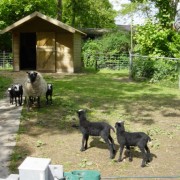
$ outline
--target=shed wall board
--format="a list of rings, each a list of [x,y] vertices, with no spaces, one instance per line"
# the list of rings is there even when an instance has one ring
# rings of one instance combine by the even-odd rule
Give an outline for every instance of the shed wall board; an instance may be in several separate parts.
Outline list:
[[[13,34],[12,39],[12,43],[13,49],[12,47],[13,51],[13,70],[15,71],[19,71],[20,69],[19,63],[20,61],[20,33],[16,32],[14,33]]]
[[[40,71],[51,72],[55,72],[55,38],[55,33],[53,32],[37,32],[37,44],[36,48],[37,58],[37,70]]]
[[[72,73],[74,72],[73,55],[73,37],[72,33],[68,33],[69,32],[65,33],[56,33],[56,72],[67,72]]]
[[[80,71],[82,66],[81,57],[81,35],[76,33],[75,33],[73,37],[73,49],[74,55],[73,60],[74,58],[74,64],[75,72],[79,72]]]

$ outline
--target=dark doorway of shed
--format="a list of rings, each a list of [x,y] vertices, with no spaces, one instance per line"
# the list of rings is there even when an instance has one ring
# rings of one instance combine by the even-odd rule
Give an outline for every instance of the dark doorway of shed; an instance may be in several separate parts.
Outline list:
[[[21,33],[20,36],[20,69],[23,70],[36,70],[36,33]]]

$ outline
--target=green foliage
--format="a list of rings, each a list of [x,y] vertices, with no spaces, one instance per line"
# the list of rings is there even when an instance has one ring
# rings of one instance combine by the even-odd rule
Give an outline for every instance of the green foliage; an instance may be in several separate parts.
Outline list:
[[[56,1],[54,0],[14,0],[1,0],[0,3],[0,17],[1,21],[3,21],[4,26],[10,25],[11,24],[28,15],[36,11],[38,11],[44,14],[48,15],[52,17],[55,17],[57,11],[56,10],[57,6],[56,5]]]
[[[160,23],[155,24],[150,21],[149,21],[143,26],[139,26],[136,28],[136,32],[134,36],[135,43],[134,52],[142,55],[149,56],[151,59],[150,64],[148,61],[140,59],[136,60],[135,64],[133,68],[133,76],[137,78],[147,78],[152,80],[150,81],[157,81],[171,76],[174,78],[172,79],[177,79],[177,74],[178,70],[177,65],[177,61],[173,61],[162,59],[153,59],[150,57],[163,57],[180,58],[180,47],[179,43],[180,39],[180,34],[179,34],[173,30],[168,28],[164,28]]]
[[[179,65],[177,61],[173,60],[151,58],[145,59],[147,58],[135,58],[134,61],[132,71],[132,75],[134,79],[138,80],[143,79],[147,79],[151,81],[149,82],[155,82],[166,79],[167,80],[173,81],[177,81],[178,77],[178,67]]]
[[[180,57],[180,52],[179,50],[180,46],[178,42],[180,39],[180,35],[175,32],[174,30],[165,28],[163,27],[159,24],[155,24],[150,21],[145,24],[146,25],[141,26],[137,26],[135,35],[134,36],[135,43],[134,51],[144,55],[160,56],[173,57]]]
[[[117,31],[115,32],[114,32],[106,34],[101,38],[93,40],[89,40],[84,43],[82,50],[83,58],[85,67],[94,67],[96,63],[96,62],[97,54],[99,59],[99,60],[104,59],[104,56],[113,55],[121,53],[123,54],[128,53],[128,50],[130,46],[130,35],[127,33],[122,31]]]
[[[64,22],[71,25],[72,26],[80,28],[90,27],[91,28],[106,28],[113,27],[115,26],[114,19],[115,18],[117,14],[115,10],[113,10],[112,6],[108,0],[99,0],[95,2],[93,1],[95,0],[85,0],[87,1],[82,0],[78,0],[78,2],[74,0],[67,0],[63,1],[63,16],[62,18]]]
[[[154,61],[153,61],[149,59],[145,60],[147,59],[139,58],[138,58],[134,59],[134,61],[132,71],[132,77],[136,80],[143,79],[141,78],[150,79],[154,76],[153,75],[155,70],[154,67]]]
[[[159,11],[157,11],[155,16],[158,21],[161,25],[162,26],[165,28],[172,28],[172,25],[175,19],[176,13],[177,8],[179,0],[131,0],[132,4],[137,4],[137,6],[139,2],[139,7],[135,9],[138,9],[141,5],[142,4],[146,4],[147,2],[152,3],[153,3],[158,10]]]

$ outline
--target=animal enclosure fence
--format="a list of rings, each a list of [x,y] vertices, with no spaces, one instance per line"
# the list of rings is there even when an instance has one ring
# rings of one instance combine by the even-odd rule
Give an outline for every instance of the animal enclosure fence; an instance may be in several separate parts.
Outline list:
[[[129,55],[127,54],[119,54],[121,53],[116,54],[100,53],[92,54],[88,53],[84,53],[83,55],[83,59],[85,67],[92,68],[93,68],[97,70],[106,68],[114,70],[128,69],[129,67]]]
[[[0,50],[0,69],[12,69],[13,67],[13,60],[12,53],[7,52],[3,51],[2,53]]]
[[[167,77],[171,78],[171,81],[176,81],[177,87],[178,85],[180,90],[180,58],[163,57],[151,56],[153,57],[140,55],[134,54],[130,54],[130,77],[137,78],[135,77],[140,77],[144,78],[151,79],[152,83],[154,81],[161,80]]]

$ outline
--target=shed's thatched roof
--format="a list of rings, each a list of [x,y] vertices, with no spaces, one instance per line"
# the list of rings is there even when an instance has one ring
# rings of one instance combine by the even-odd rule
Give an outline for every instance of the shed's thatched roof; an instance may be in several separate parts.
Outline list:
[[[49,17],[45,15],[38,12],[35,12],[23,18],[18,21],[7,27],[1,31],[0,30],[0,34],[3,34],[7,32],[10,32],[26,23],[37,18],[39,18],[49,23],[50,23],[58,28],[65,30],[71,33],[76,33],[76,32],[81,34],[83,35],[87,35],[84,32],[80,31],[79,30],[65,24],[60,21],[57,20]]]

